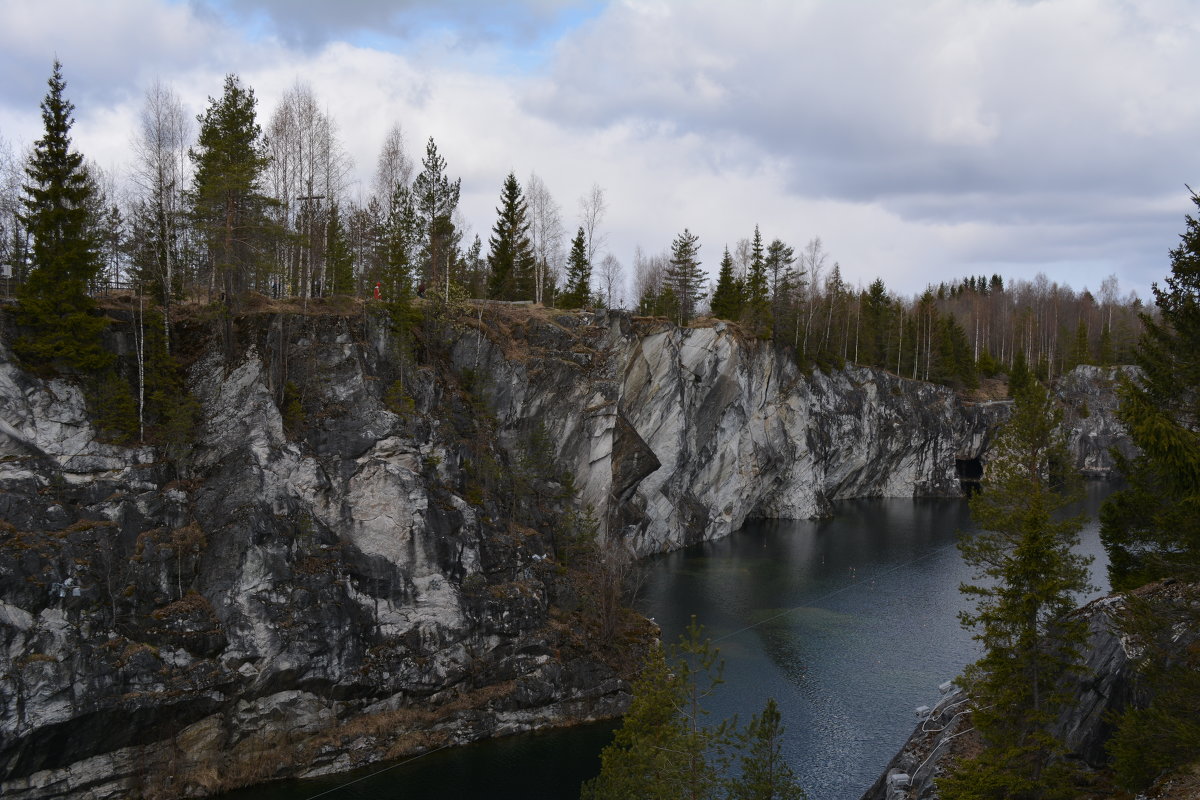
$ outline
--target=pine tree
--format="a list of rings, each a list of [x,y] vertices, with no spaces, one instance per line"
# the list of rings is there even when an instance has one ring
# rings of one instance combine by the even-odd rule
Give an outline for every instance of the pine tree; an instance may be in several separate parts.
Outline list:
[[[682,327],[694,318],[698,302],[704,297],[705,292],[704,288],[705,276],[700,268],[698,236],[686,229],[673,240],[671,260],[666,271],[666,282],[673,290],[678,307],[677,320]]]
[[[198,118],[200,125],[197,144],[188,154],[195,166],[191,195],[193,221],[206,244],[214,281],[230,302],[234,302],[255,283],[261,243],[267,229],[265,211],[270,201],[260,192],[260,178],[268,162],[265,143],[256,118],[256,101],[253,90],[242,85],[236,75],[227,75],[221,99],[209,98],[209,107]]]
[[[581,225],[572,242],[567,264],[566,288],[560,298],[560,307],[569,309],[580,308],[588,303],[591,293],[591,265],[588,259],[585,230]]]
[[[429,137],[422,165],[422,170],[413,181],[412,190],[418,212],[423,223],[423,248],[424,278],[436,292],[442,293],[444,302],[449,300],[452,269],[460,235],[452,220],[459,201],[461,179],[450,181],[446,173],[447,163],[439,153],[433,138]]]
[[[65,88],[60,61],[55,60],[48,84],[50,89],[41,104],[45,134],[36,142],[25,171],[28,178],[19,219],[32,240],[31,270],[19,296],[18,322],[31,332],[14,342],[14,351],[29,367],[47,369],[62,367],[91,374],[110,365],[114,358],[101,347],[100,337],[108,321],[95,313],[95,306],[87,291],[103,267],[90,210],[94,189],[81,155],[71,149],[70,131],[74,106],[62,96]]]
[[[1060,677],[1077,667],[1085,630],[1078,621],[1063,617],[1074,605],[1073,594],[1087,590],[1087,558],[1073,553],[1083,518],[1060,516],[1061,508],[1077,497],[1075,472],[1059,429],[1062,414],[1041,384],[1031,383],[1018,395],[1010,420],[999,430],[981,493],[970,499],[971,516],[981,531],[958,542],[961,553],[981,583],[961,585],[960,590],[975,602],[975,610],[959,614],[964,627],[973,628],[985,651],[981,659],[968,667],[964,675],[974,704],[973,719],[986,744],[983,754],[962,764],[953,776],[940,783],[944,798],[1057,798],[1070,791],[1070,772],[1061,759],[1064,746],[1047,732],[1050,724],[1070,699],[1061,693]]]
[[[801,275],[794,267],[796,260],[794,249],[776,237],[766,248],[763,269],[769,282],[771,317],[775,337],[785,336],[789,329],[798,332],[798,307],[789,309],[789,305],[802,286]],[[790,309],[792,319],[788,319]]]
[[[742,308],[742,288],[734,273],[734,262],[727,246],[721,260],[717,283],[711,303],[711,310],[714,317],[726,320],[735,320],[740,317]]]
[[[530,239],[527,209],[520,186],[514,174],[510,172],[506,178],[501,192],[501,205],[496,210],[498,216],[489,243],[490,248],[488,261],[490,272],[489,289],[491,298],[505,300],[532,299],[532,282],[535,256]]]

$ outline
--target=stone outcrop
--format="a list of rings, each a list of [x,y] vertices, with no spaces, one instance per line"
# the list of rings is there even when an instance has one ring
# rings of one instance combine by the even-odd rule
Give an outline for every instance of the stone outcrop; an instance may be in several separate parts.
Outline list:
[[[767,343],[749,341],[726,323],[684,329],[662,322],[604,312],[482,319],[474,331],[458,338],[452,352],[456,366],[478,376],[504,429],[515,435],[539,427],[547,433],[561,463],[573,472],[583,500],[599,511],[605,529],[629,543],[641,555],[728,535],[750,518],[807,518],[827,514],[833,500],[858,497],[957,496],[960,492],[959,464],[979,459],[998,420],[1008,413],[1006,403],[965,404],[948,388],[900,378],[881,370],[853,366],[839,372],[805,374]]]
[[[194,444],[185,452],[99,443],[81,392],[73,383],[33,379],[0,352],[0,701],[0,794],[7,798],[175,796],[290,775],[313,775],[450,743],[617,715],[628,703],[628,670],[637,656],[597,640],[580,614],[569,574],[550,559],[556,518],[551,507],[518,513],[513,503],[482,490],[473,498],[464,479],[470,459],[508,463],[452,376],[428,366],[405,378],[407,407],[397,413],[381,400],[398,377],[387,357],[387,341],[368,319],[258,315],[238,320],[237,340],[221,347],[204,328],[184,332],[193,357],[189,387],[202,408]],[[279,410],[286,380],[298,388],[304,416],[288,430]],[[653,637],[643,622],[625,650]]]
[[[1112,454],[1114,449],[1126,458],[1135,457],[1136,450],[1117,417],[1117,410],[1120,401],[1118,390],[1121,380],[1137,380],[1141,371],[1134,366],[1104,367],[1081,365],[1062,377],[1055,385],[1055,393],[1064,408],[1064,425],[1068,434],[1068,447],[1080,472],[1087,477],[1108,478],[1114,475],[1116,464]]]
[[[1005,404],[967,405],[946,389],[863,368],[806,375],[765,343],[746,340],[730,325],[685,329],[620,313],[574,314],[501,307],[428,323],[416,344],[418,366],[399,369],[385,325],[370,315],[247,313],[226,325],[180,324],[190,391],[201,407],[194,441],[185,448],[122,446],[100,441],[78,386],[28,376],[0,349],[0,792],[10,798],[169,797],[280,777],[335,771],[450,743],[619,714],[628,702],[628,670],[652,629],[629,620],[618,647],[601,640],[576,575],[556,558],[569,519],[564,498],[591,510],[607,540],[644,555],[726,535],[752,517],[811,517],[842,497],[957,496],[961,466],[980,460]],[[128,335],[115,326],[113,349],[128,354]]]

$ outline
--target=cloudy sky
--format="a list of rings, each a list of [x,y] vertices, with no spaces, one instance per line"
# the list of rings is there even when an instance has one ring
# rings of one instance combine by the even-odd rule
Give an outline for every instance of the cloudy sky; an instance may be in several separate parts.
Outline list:
[[[659,253],[685,226],[700,235],[705,266],[714,272],[721,250],[761,226],[765,238],[781,238],[799,248],[817,235],[852,282],[881,278],[906,294],[938,280],[992,272],[1028,279],[1040,271],[1059,282],[1095,289],[1108,273],[1141,295],[1170,269],[1167,256],[1191,207],[1185,182],[1200,187],[1200,4],[1190,0],[737,0],[391,0],[191,0],[0,0],[0,136],[19,150],[41,135],[38,107],[53,58],[61,58],[76,114],[75,143],[87,156],[118,175],[128,168],[132,130],[147,87],[156,78],[171,84],[195,114],[220,90],[224,73],[235,72],[256,91],[264,123],[282,92],[306,80],[340,126],[340,137],[355,163],[353,196],[367,193],[380,147],[390,125],[399,121],[416,156],[431,135],[463,187],[462,211],[486,241],[505,174],[539,174],[574,229],[580,197],[595,183],[607,192],[607,247],[627,266],[636,248]]]

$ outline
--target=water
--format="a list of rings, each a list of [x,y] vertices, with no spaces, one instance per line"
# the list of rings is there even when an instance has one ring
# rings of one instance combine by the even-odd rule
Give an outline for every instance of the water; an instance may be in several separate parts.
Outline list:
[[[719,647],[726,662],[725,683],[712,706],[715,719],[737,713],[743,721],[760,710],[768,697],[777,699],[787,730],[783,750],[812,800],[855,800],[874,782],[916,724],[915,708],[937,700],[939,683],[954,677],[978,655],[977,645],[958,623],[957,612],[965,607],[957,586],[972,576],[955,548],[956,531],[972,530],[965,500],[863,500],[838,503],[835,519],[818,522],[766,522],[750,525],[732,537],[663,556],[654,562],[641,608],[661,624],[665,640],[675,640],[693,613]],[[1112,485],[1089,481],[1081,506],[1090,519],[1081,534],[1081,550],[1094,557],[1091,582],[1101,587],[1079,599],[1089,599],[1107,590],[1106,563],[1095,516]]]
[[[813,800],[856,800],[874,781],[916,724],[914,708],[937,700],[939,686],[977,656],[975,643],[956,621],[964,605],[957,586],[970,576],[954,545],[957,530],[971,530],[965,500],[863,500],[838,503],[835,519],[822,522],[756,522],[731,537],[652,559],[638,607],[661,625],[666,639],[674,641],[693,613],[722,650],[726,680],[712,706],[715,719],[737,713],[744,722],[774,696],[787,729],[783,750]],[[574,800],[580,783],[598,771],[597,753],[610,738],[611,724],[494,741],[439,752],[399,765],[377,765],[364,773],[255,789],[228,795],[228,800],[300,800],[319,796],[333,800],[394,800],[431,797],[549,800]],[[1096,557],[1092,570],[1097,596],[1108,587],[1095,516],[1113,485],[1089,481],[1080,509],[1090,518],[1081,535],[1081,551]]]
[[[598,753],[611,739],[618,722],[607,722],[565,730],[513,736],[438,751],[394,764],[377,764],[358,772],[302,781],[290,781],[234,792],[221,796],[220,800],[415,800],[430,798],[517,800],[577,800],[581,783],[599,772]]]

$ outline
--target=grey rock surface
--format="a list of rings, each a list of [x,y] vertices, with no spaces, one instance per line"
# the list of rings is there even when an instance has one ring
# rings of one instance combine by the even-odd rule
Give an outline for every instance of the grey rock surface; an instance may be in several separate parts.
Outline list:
[[[1081,365],[1062,377],[1055,386],[1055,393],[1064,408],[1064,426],[1068,433],[1068,447],[1080,472],[1087,477],[1107,478],[1115,476],[1116,464],[1112,454],[1114,449],[1126,458],[1133,458],[1137,452],[1117,416],[1120,399],[1118,391],[1122,380],[1138,380],[1141,371],[1135,366],[1102,367]]]
[[[191,392],[202,408],[194,441],[188,449],[122,446],[99,440],[80,389],[67,381],[34,379],[0,349],[0,795],[12,798],[172,797],[281,777],[333,772],[445,744],[617,715],[627,705],[631,652],[654,633],[647,624],[617,648],[580,621],[588,610],[558,559],[566,483],[574,483],[577,511],[592,507],[606,545],[648,554],[726,535],[752,517],[811,517],[842,497],[957,496],[961,464],[981,459],[1005,404],[964,404],[949,390],[862,367],[806,376],[764,343],[745,340],[729,325],[687,329],[618,312],[574,314],[491,309],[426,327],[416,368],[398,369],[386,326],[371,316],[248,314],[222,326],[180,325]],[[288,383],[297,389],[303,418],[286,423],[280,410]]]
[[[959,496],[959,463],[981,458],[996,424],[1008,414],[1005,403],[967,404],[949,389],[862,367],[805,375],[767,343],[749,340],[725,323],[686,329],[616,311],[559,315],[549,320],[488,320],[457,340],[452,352],[455,366],[478,375],[504,428],[513,438],[537,426],[545,430],[561,462],[573,472],[584,502],[599,510],[604,531],[629,543],[639,555],[659,552],[727,535],[751,518],[808,518],[827,514],[833,501],[845,498]]]
[[[184,453],[101,443],[80,390],[68,382],[33,379],[0,352],[0,693],[0,794],[7,798],[177,796],[279,777],[336,771],[449,743],[614,716],[628,703],[628,669],[637,659],[573,624],[579,605],[561,567],[543,555],[554,551],[554,500],[522,509],[486,493],[468,503],[467,462],[485,456],[506,471],[513,462],[463,396],[453,375],[429,367],[405,378],[412,410],[397,415],[382,399],[397,378],[386,338],[361,318],[255,316],[239,319],[233,348],[204,345],[205,329],[184,332],[201,342],[189,372],[190,389],[202,407],[194,444]],[[304,421],[288,431],[279,409],[285,379],[300,387]],[[627,651],[653,635],[645,624]]]

